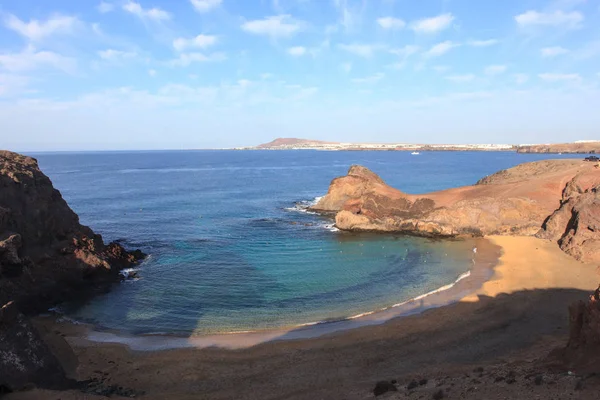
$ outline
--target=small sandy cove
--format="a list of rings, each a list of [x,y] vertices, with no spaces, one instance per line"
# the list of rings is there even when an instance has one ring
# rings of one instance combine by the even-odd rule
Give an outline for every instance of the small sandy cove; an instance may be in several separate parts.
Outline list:
[[[503,250],[492,277],[473,293],[453,304],[425,311],[421,314],[392,319],[386,323],[338,332],[315,338],[269,342],[240,350],[183,348],[163,351],[134,351],[122,344],[99,343],[83,340],[82,327],[45,321],[40,326],[50,336],[64,337],[74,348],[74,354],[64,349],[61,359],[77,380],[95,379],[100,388],[123,387],[142,399],[374,399],[373,391],[376,381],[397,380],[398,391],[385,394],[380,398],[438,398],[441,390],[445,399],[598,399],[600,383],[591,379],[581,384],[577,375],[550,371],[547,358],[551,350],[565,345],[568,334],[568,304],[587,297],[600,283],[599,266],[580,263],[561,251],[555,243],[530,237],[493,236],[488,239]],[[103,397],[78,391],[58,392],[34,390],[6,396],[6,400],[29,399],[98,399]],[[408,391],[407,386],[413,379],[422,384]]]

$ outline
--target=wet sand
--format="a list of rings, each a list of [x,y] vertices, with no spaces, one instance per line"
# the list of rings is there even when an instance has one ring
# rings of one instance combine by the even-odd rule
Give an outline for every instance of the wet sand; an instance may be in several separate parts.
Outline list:
[[[441,389],[445,398],[492,399],[571,398],[596,399],[600,385],[593,378],[580,385],[582,378],[576,374],[569,375],[547,357],[552,349],[564,346],[568,332],[567,306],[575,300],[584,299],[600,282],[598,266],[583,264],[567,256],[553,243],[529,237],[490,237],[491,242],[502,247],[503,254],[492,278],[458,303],[427,310],[420,314],[396,318],[381,324],[333,333],[310,339],[272,341],[240,350],[183,348],[161,351],[134,351],[124,345],[92,342],[85,339],[86,327],[40,320],[40,327],[58,343],[63,336],[73,346],[74,355],[61,346],[61,358],[78,380],[96,379],[95,388],[123,387],[143,399],[354,399],[373,398],[372,390],[378,380],[398,380],[398,392],[387,394],[382,398],[405,398],[414,392],[413,398],[430,398]],[[6,399],[59,398],[63,399],[94,398],[80,392],[32,392],[9,395]],[[408,391],[405,386],[413,379],[427,379],[428,383]],[[542,375],[542,385],[532,382],[537,375]],[[287,339],[292,331],[277,339]]]

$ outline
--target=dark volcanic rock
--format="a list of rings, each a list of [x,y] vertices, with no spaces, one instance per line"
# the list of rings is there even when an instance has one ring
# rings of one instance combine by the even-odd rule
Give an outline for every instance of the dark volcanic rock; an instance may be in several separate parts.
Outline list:
[[[99,286],[104,286],[117,279],[119,270],[132,265],[144,257],[141,252],[128,252],[115,242],[105,246],[100,235],[95,234],[91,229],[80,224],[78,216],[70,209],[58,190],[54,189],[50,180],[39,170],[36,159],[0,150],[0,306],[14,300],[21,312],[33,312],[44,311],[54,304],[91,292]]]
[[[57,389],[67,388],[69,382],[61,365],[33,327],[23,315],[19,313],[14,303],[10,303],[0,308],[0,385],[12,391],[21,389],[30,384],[34,384],[45,387]]]
[[[97,291],[107,289],[111,283],[120,280],[119,271],[136,263],[145,256],[140,251],[129,252],[115,242],[105,246],[100,235],[95,234],[91,229],[80,224],[78,216],[72,211],[48,178],[39,170],[36,159],[5,151],[0,151],[0,308],[0,384],[11,389],[18,389],[28,384],[51,388],[65,385],[65,374],[58,361],[36,331],[22,314],[44,311],[57,303],[92,295]]]
[[[392,383],[388,381],[381,381],[377,382],[375,387],[373,390],[373,392],[375,396],[379,396],[386,393],[390,391],[397,391],[397,390],[396,386]]]

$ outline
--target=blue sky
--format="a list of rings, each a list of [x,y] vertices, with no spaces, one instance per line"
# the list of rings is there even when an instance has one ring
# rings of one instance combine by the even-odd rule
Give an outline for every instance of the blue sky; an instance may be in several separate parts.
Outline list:
[[[446,143],[544,143],[600,138],[600,0],[579,0],[157,0],[76,1],[0,0],[0,147],[17,150],[169,149],[228,147],[258,144],[279,137],[298,137],[337,141]]]

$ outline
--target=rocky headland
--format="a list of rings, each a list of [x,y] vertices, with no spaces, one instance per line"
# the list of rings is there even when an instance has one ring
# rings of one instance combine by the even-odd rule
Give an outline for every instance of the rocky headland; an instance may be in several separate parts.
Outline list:
[[[333,180],[327,193],[312,209],[319,212],[334,213],[336,225],[340,230],[356,231],[396,232],[422,236],[435,237],[502,235],[536,236],[556,241],[565,252],[584,262],[600,262],[600,170],[590,163],[578,160],[548,160],[522,164],[486,177],[473,185],[419,195],[410,195],[389,186],[375,173],[362,166],[352,166],[347,175]]]
[[[108,289],[112,283],[120,279],[120,271],[137,263],[145,257],[141,251],[129,252],[117,243],[105,244],[101,236],[94,233],[90,228],[80,224],[78,216],[72,211],[48,177],[41,172],[35,159],[7,151],[0,151],[0,387],[14,389],[30,384],[45,386],[59,386],[66,383],[66,377],[52,352],[35,329],[30,324],[26,315],[42,312],[59,303],[78,300]]]

